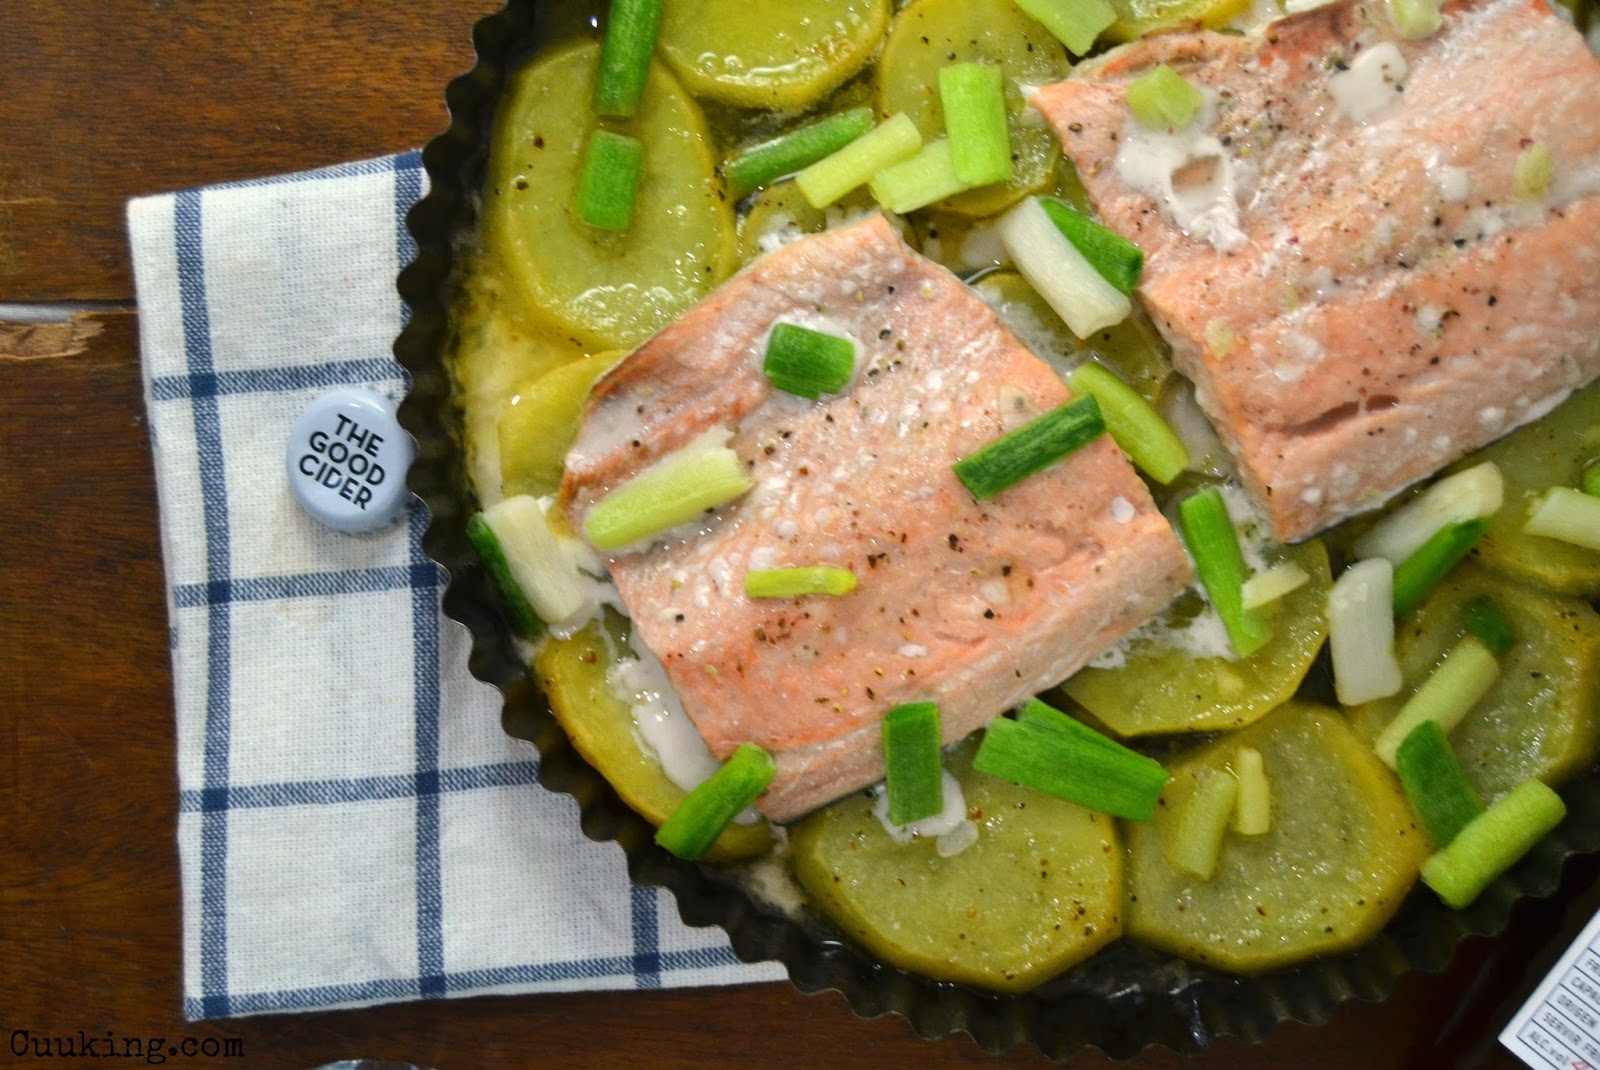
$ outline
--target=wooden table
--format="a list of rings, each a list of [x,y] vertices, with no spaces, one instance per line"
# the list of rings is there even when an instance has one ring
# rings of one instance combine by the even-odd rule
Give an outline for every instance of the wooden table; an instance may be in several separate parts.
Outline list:
[[[712,990],[492,998],[185,1025],[181,1018],[173,710],[155,496],[138,369],[136,314],[122,212],[128,196],[367,157],[421,144],[444,127],[443,84],[472,64],[468,29],[492,4],[348,0],[6,0],[0,22],[0,305],[25,305],[59,322],[18,326],[19,310],[0,311],[0,572],[5,585],[0,631],[6,833],[0,851],[0,1065],[25,1065],[8,1048],[10,1034],[241,1037],[248,1065],[303,1067],[348,1057],[401,1058],[434,1067],[517,1065],[668,1066],[723,1062],[752,1066],[990,1065],[967,1037],[925,1044],[899,1018],[859,1021],[836,994],[805,998],[783,984]],[[1192,1064],[1204,1067],[1518,1066],[1482,1037],[1501,1022],[1484,1013],[1522,978],[1524,953],[1549,941],[1554,914],[1524,909],[1508,943],[1470,942],[1446,976],[1410,976],[1386,1005],[1348,1005],[1323,1029],[1289,1025],[1258,1047],[1222,1040]],[[1428,1050],[1473,983],[1484,988],[1450,1054]],[[1148,1051],[1136,1066],[1177,1066],[1171,1052]],[[1005,1060],[1030,1066],[1043,1061],[1029,1049]],[[1088,1052],[1069,1065],[1102,1066],[1108,1061]],[[172,1058],[171,1066],[217,1060]]]

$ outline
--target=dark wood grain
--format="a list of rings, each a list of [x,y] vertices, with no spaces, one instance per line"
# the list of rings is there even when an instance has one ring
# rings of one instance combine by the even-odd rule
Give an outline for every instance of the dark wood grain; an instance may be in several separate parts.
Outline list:
[[[7,1047],[12,1031],[241,1039],[247,1058],[232,1065],[303,1067],[355,1056],[404,1059],[435,1067],[552,1066],[988,1066],[995,1062],[965,1037],[925,1044],[898,1018],[858,1021],[836,994],[807,997],[782,984],[729,989],[491,998],[187,1025],[182,1023],[173,716],[155,496],[138,374],[135,316],[110,312],[47,327],[0,327],[0,503],[0,780],[5,792],[0,877],[0,1065],[30,1065]],[[442,83],[468,66],[467,27],[490,6],[342,0],[160,0],[87,3],[5,0],[0,34],[0,302],[132,300],[121,213],[128,194],[298,168],[417,145],[443,125]],[[1385,1005],[1348,1005],[1323,1029],[1289,1025],[1258,1047],[1224,1040],[1185,1065],[1207,1068],[1517,1066],[1488,1039],[1496,1007],[1518,990],[1532,949],[1547,945],[1561,918],[1535,906],[1521,911],[1509,940],[1469,943],[1448,975],[1408,977]],[[1466,1023],[1436,1052],[1439,1033],[1468,996]],[[1173,1068],[1179,1058],[1152,1050],[1132,1064]],[[1013,1052],[1005,1065],[1042,1065],[1036,1051]],[[1082,1069],[1111,1065],[1093,1052],[1069,1061]]]

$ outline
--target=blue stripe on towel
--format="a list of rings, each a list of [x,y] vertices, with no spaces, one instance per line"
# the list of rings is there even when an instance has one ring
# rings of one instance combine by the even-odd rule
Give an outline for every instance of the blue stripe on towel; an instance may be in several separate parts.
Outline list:
[[[225,810],[209,808],[202,814],[200,872],[201,891],[200,946],[202,1015],[209,1018],[229,1015],[226,903],[227,885],[228,817]],[[190,382],[215,381],[206,287],[200,193],[189,191],[176,195],[174,219],[185,355]],[[230,569],[229,516],[220,418],[215,395],[197,392],[192,402],[206,542],[206,573],[209,587],[228,582]],[[231,612],[226,600],[209,604],[203,774],[204,796],[208,801],[226,790],[229,773],[231,716]]]
[[[417,580],[416,566],[406,565],[228,580],[206,583],[178,584],[174,586],[174,603],[179,608],[195,608],[220,603],[260,602],[309,597],[327,597],[350,594],[378,593],[411,587]]]
[[[636,987],[643,989],[661,988],[661,957],[659,951],[658,895],[655,888],[630,883],[630,902],[634,948],[631,968],[636,978]]]
[[[196,374],[157,376],[151,380],[150,393],[152,400],[160,402],[253,393],[324,389],[342,386],[401,380],[403,372],[391,358],[384,357],[336,361],[305,365]]]
[[[205,792],[189,790],[180,794],[180,813],[202,813],[217,809],[265,809],[294,806],[334,805],[411,798],[417,789],[417,778],[414,774],[395,775],[313,781],[294,781],[231,787],[209,795]],[[442,794],[506,787],[528,786],[537,783],[537,762],[507,762],[445,770],[438,774],[437,791]]]

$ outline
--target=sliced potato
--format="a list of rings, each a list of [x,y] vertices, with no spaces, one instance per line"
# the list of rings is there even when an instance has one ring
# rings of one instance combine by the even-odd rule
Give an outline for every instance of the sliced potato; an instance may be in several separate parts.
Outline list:
[[[612,643],[598,626],[592,625],[568,640],[549,639],[541,646],[533,662],[535,676],[549,700],[552,712],[580,754],[608,781],[626,803],[647,820],[659,827],[687,795],[667,778],[655,756],[646,753],[638,743],[631,710],[608,686],[605,678],[613,662]],[[710,862],[752,857],[769,850],[772,838],[769,826],[764,822],[752,825],[733,825],[724,831],[705,857]]]
[[[631,230],[618,234],[597,231],[574,218],[572,204],[583,148],[597,120],[573,102],[590,98],[599,45],[586,42],[544,55],[515,74],[502,106],[484,195],[483,241],[498,261],[510,296],[526,304],[542,321],[593,349],[630,348],[709,292],[734,268],[734,214],[722,190],[703,116],[664,65],[652,64],[639,113],[630,130],[643,141],[644,163]]]
[[[657,47],[691,93],[741,107],[793,110],[810,107],[861,69],[879,45],[889,21],[889,0],[673,0],[664,6]]]
[[[1252,973],[1359,946],[1380,930],[1404,899],[1429,848],[1392,774],[1334,711],[1296,700],[1241,732],[1229,734],[1168,766],[1173,774],[1152,822],[1129,824],[1127,926],[1129,937],[1200,963],[1238,973]],[[1213,878],[1206,882],[1168,866],[1162,846],[1184,803],[1203,775],[1231,775],[1227,765],[1239,747],[1251,747],[1261,753],[1272,794],[1272,827],[1265,834],[1249,836],[1227,833]]]
[[[813,208],[792,180],[784,180],[767,187],[758,194],[740,224],[739,254],[742,261],[749,262],[767,250],[763,244],[801,234],[822,233],[827,227],[831,212],[837,220],[844,218],[844,213],[871,209],[872,201],[863,189],[848,194],[828,209]]]
[[[1523,528],[1534,500],[1546,488],[1555,485],[1577,487],[1586,461],[1600,455],[1600,381],[1579,391],[1550,414],[1463,460],[1453,471],[1490,460],[1497,464],[1505,479],[1505,505],[1492,519],[1490,529],[1476,550],[1476,558],[1491,568],[1556,592],[1600,599],[1600,553],[1555,539],[1524,533]]]
[[[819,908],[847,934],[889,963],[938,979],[960,981],[999,991],[1023,991],[1070,967],[1120,935],[1121,855],[1114,821],[1063,801],[971,770],[972,742],[947,756],[946,767],[960,782],[968,812],[980,829],[977,840],[958,854],[942,859],[930,839],[897,844],[873,815],[871,801],[859,793],[812,815],[791,829],[790,844],[796,874]]]
[[[984,276],[973,287],[1030,350],[1050,363],[1063,375],[1085,359],[1093,359],[1107,366],[1153,404],[1159,399],[1164,383],[1173,372],[1168,349],[1155,328],[1138,308],[1125,322],[1098,332],[1086,340],[1077,339],[1054,311],[1018,272],[1003,271]],[[940,230],[939,239],[945,241],[945,231]]]
[[[1118,668],[1086,668],[1067,680],[1062,689],[1118,734],[1125,736],[1234,729],[1248,725],[1291,697],[1313,662],[1327,634],[1324,606],[1331,583],[1328,555],[1319,540],[1292,546],[1270,546],[1265,552],[1268,566],[1291,561],[1311,576],[1308,582],[1264,608],[1273,626],[1273,636],[1263,647],[1247,658],[1197,655],[1174,641],[1135,639],[1126,663]],[[1203,613],[1215,616],[1191,590],[1169,608],[1157,627],[1181,634]]]
[[[1396,652],[1407,685],[1399,695],[1355,707],[1351,715],[1359,732],[1374,740],[1449,649],[1465,634],[1465,605],[1479,597],[1490,597],[1507,616],[1514,644],[1501,660],[1501,674],[1491,689],[1449,737],[1470,782],[1490,802],[1530,777],[1555,785],[1586,769],[1595,759],[1600,738],[1600,618],[1585,602],[1532,589],[1469,563],[1455,569],[1427,599],[1397,623]]]
[[[526,494],[540,496],[554,493],[561,483],[565,454],[575,438],[590,389],[595,381],[626,355],[618,350],[577,359],[544,372],[507,399],[499,421],[499,442],[503,492],[507,496]]]
[[[1060,147],[1038,113],[1024,106],[1022,86],[1047,84],[1062,79],[1071,67],[1064,47],[1042,25],[1022,13],[1011,0],[914,0],[896,16],[877,70],[880,110],[885,116],[905,111],[928,141],[944,133],[944,119],[938,91],[938,71],[955,62],[977,61],[999,66],[1003,72],[1011,142],[1015,166],[1012,180],[968,191],[938,204],[940,209],[972,216],[992,215],[1027,195],[1051,188]]]
[[[1103,33],[1103,39],[1118,42],[1129,42],[1159,31],[1178,29],[1198,25],[1214,29],[1222,27],[1251,8],[1252,0],[1109,0],[1118,15],[1118,20]]]

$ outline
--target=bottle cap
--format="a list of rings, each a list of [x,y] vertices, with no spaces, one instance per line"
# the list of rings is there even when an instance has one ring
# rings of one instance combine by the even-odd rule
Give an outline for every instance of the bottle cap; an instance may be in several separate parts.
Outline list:
[[[387,398],[362,388],[337,388],[310,403],[293,425],[286,451],[288,480],[299,502],[312,517],[332,529],[354,533],[374,531],[391,523],[405,507],[409,497],[405,476],[413,458],[413,442],[395,418],[395,406]]]

